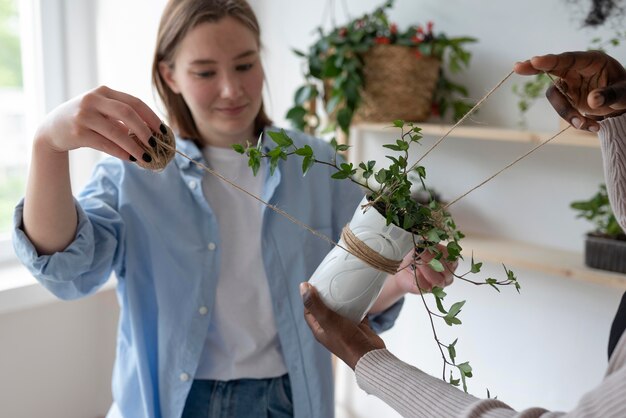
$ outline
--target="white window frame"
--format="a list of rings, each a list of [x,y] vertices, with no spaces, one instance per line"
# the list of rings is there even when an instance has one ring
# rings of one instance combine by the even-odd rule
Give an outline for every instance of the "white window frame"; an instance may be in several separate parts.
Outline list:
[[[97,86],[97,64],[95,18],[96,0],[19,0],[20,25],[24,88],[29,112],[26,116],[27,136],[32,138],[38,125],[42,121],[46,114],[65,101]],[[70,152],[71,178],[73,190],[78,191],[88,178],[95,162],[100,158],[99,153],[88,149]],[[10,234],[0,235],[0,276],[3,270],[12,270],[17,262],[12,246]],[[30,154],[26,158],[30,160]]]

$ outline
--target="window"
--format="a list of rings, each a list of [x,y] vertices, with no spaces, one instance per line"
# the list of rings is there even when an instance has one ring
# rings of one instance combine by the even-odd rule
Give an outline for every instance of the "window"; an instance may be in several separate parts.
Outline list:
[[[13,209],[24,193],[32,139],[37,126],[45,115],[61,103],[73,96],[94,87],[96,77],[94,53],[94,2],[77,0],[0,0],[0,129],[3,148],[0,152],[0,262],[15,260],[10,239]],[[82,154],[77,165],[70,152],[72,183],[77,191],[85,181],[97,159],[95,154]]]
[[[21,35],[17,0],[0,0],[0,59],[0,125],[2,132],[2,139],[3,149],[0,155],[0,236],[8,236],[11,227],[13,208],[23,194],[26,176],[27,159],[29,144],[26,127],[26,115],[27,109],[23,83]]]

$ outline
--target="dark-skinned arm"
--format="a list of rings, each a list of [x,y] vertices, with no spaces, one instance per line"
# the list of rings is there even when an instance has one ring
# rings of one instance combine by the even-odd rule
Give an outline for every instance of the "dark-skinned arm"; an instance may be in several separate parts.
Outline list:
[[[579,51],[537,56],[525,61],[516,63],[513,70],[519,75],[534,75],[545,72],[555,77],[557,86],[553,85],[547,90],[546,95],[550,103],[561,117],[578,129],[588,130],[594,132],[598,132],[600,128],[598,121],[626,113],[626,69],[615,59],[600,51]]]

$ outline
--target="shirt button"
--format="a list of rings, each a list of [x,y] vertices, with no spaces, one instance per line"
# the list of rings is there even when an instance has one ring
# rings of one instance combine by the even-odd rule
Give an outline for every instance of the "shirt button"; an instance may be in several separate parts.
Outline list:
[[[179,377],[181,382],[187,382],[189,379],[189,375],[186,373],[181,373]]]
[[[194,180],[192,180],[188,182],[188,186],[192,189],[195,189],[197,186],[197,182]]]
[[[216,249],[216,244],[212,242],[207,245],[209,246],[207,246],[210,251],[212,251]]]
[[[205,306],[201,306],[203,307],[200,307],[198,311],[200,315],[206,315],[208,312],[208,308]]]

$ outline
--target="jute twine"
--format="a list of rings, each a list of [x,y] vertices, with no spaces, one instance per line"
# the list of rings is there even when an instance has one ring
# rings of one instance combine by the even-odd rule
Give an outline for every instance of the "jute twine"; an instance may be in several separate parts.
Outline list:
[[[175,136],[172,130],[164,124],[160,125],[164,127],[168,131],[164,134],[161,132],[153,132],[152,134],[158,144],[154,148],[144,143],[133,133],[129,131],[129,136],[151,157],[151,161],[147,162],[141,159],[137,160],[136,163],[142,167],[150,170],[159,171],[163,170],[174,157],[176,149]]]
[[[162,170],[173,157],[177,153],[202,169],[208,172],[238,190],[258,201],[273,211],[286,218],[293,223],[304,228],[313,234],[334,246],[338,247],[358,258],[375,269],[392,275],[399,271],[402,260],[392,260],[383,256],[372,249],[356,237],[348,226],[344,227],[341,236],[347,246],[343,246],[277,207],[264,200],[224,177],[214,170],[194,160],[190,157],[176,149],[174,135],[168,126],[167,135],[155,134],[157,138],[157,148],[149,149],[132,134],[130,134],[145,151],[153,157],[153,163],[140,162],[140,165],[147,168]],[[413,168],[438,145],[458,126],[471,114],[482,105],[484,101],[508,79],[513,73],[511,72],[492,89],[460,120],[445,133],[411,168]],[[567,127],[541,143],[487,179],[447,205],[446,208],[455,203],[467,195],[526,157],[564,132]]]
[[[349,227],[347,224],[342,231],[341,238],[345,243],[350,253],[373,268],[380,271],[390,274],[395,274],[398,270],[402,260],[395,260],[387,258],[373,250],[356,236]]]

